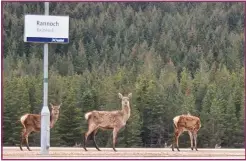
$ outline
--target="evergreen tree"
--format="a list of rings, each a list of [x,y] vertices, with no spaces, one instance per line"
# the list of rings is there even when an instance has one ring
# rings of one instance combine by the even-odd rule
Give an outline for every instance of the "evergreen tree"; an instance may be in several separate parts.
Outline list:
[[[81,130],[80,123],[82,119],[80,110],[77,106],[76,93],[77,93],[76,88],[76,83],[73,79],[73,77],[71,77],[71,84],[70,82],[66,84],[68,88],[67,89],[67,95],[63,100],[63,108],[61,107],[62,108],[61,113],[59,120],[59,125],[58,123],[57,132],[62,135],[60,135],[61,140],[63,143],[63,145],[73,146],[77,141],[77,143],[80,142],[81,138]]]

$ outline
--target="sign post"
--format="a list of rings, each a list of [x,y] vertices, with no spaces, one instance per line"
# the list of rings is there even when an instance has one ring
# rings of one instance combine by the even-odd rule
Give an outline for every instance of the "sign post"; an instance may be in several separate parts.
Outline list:
[[[25,15],[24,43],[25,42],[40,43],[44,43],[44,63],[43,94],[43,107],[41,113],[41,155],[45,155],[49,154],[50,140],[50,112],[48,106],[48,43],[68,43],[69,41],[69,17],[67,16],[49,16],[49,2],[44,2],[45,4],[45,15]]]
[[[43,107],[41,113],[41,154],[47,154],[49,153],[50,141],[50,112],[48,108],[48,43],[45,43],[44,46],[44,77],[43,84],[44,82],[43,91]],[[49,2],[44,2],[45,4],[45,15],[49,15]]]

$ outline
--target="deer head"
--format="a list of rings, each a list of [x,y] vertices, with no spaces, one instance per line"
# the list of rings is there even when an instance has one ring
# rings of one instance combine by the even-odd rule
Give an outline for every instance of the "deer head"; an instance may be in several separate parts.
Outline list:
[[[59,111],[60,107],[62,104],[62,103],[59,105],[55,106],[51,103],[50,102],[51,108],[51,128],[52,128],[58,119],[59,115]]]
[[[119,97],[122,101],[122,106],[129,106],[129,100],[132,96],[132,93],[128,94],[128,96],[124,96],[120,93],[118,93]]]
[[[52,111],[51,112],[52,115],[59,115],[59,111],[60,107],[62,104],[62,103],[59,105],[55,106],[51,103],[50,103]]]

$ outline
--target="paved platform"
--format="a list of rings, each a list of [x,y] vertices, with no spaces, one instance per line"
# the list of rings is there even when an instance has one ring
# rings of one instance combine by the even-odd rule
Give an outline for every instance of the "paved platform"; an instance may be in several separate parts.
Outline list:
[[[184,148],[180,148],[180,153],[175,149],[174,153],[170,148],[116,148],[118,152],[114,152],[112,148],[104,148],[100,147],[101,151],[98,151],[94,148],[88,148],[87,147],[88,151],[84,151],[84,149],[80,147],[51,147],[49,151],[49,155],[40,155],[40,147],[30,147],[32,151],[28,151],[25,146],[21,152],[19,147],[3,147],[3,159],[142,159],[186,159],[184,158],[196,159],[245,159],[245,149],[198,149],[198,151],[193,151],[190,149]]]

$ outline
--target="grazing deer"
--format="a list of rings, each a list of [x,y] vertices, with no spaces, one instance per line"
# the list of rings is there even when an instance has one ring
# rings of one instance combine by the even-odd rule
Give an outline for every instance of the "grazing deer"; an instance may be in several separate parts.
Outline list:
[[[28,137],[31,132],[40,132],[41,126],[41,115],[39,114],[29,114],[29,113],[22,116],[21,115],[20,121],[23,127],[21,135],[20,144],[20,149],[23,150],[22,147],[22,145],[25,141],[28,150],[31,151],[31,149],[29,147],[28,141]],[[62,103],[60,105],[56,106],[55,106],[50,103],[52,111],[51,110],[50,119],[50,128],[53,128],[54,124],[57,122],[59,115],[59,110]]]
[[[176,143],[177,150],[180,151],[179,149],[179,145],[178,141],[179,137],[184,131],[188,131],[188,133],[190,137],[191,144],[191,148],[193,151],[193,140],[194,138],[195,146],[196,151],[198,151],[197,148],[197,133],[201,127],[201,123],[199,118],[195,116],[192,116],[188,111],[188,114],[184,115],[180,115],[173,118],[173,120],[175,131],[174,138],[172,146],[172,151],[174,151],[174,144]]]
[[[132,93],[128,94],[128,96],[127,97],[122,95],[121,93],[118,93],[119,97],[121,100],[122,104],[122,108],[121,110],[113,111],[95,111],[87,112],[85,115],[85,119],[88,120],[88,130],[84,135],[84,147],[85,151],[87,151],[86,146],[88,136],[92,133],[94,144],[97,150],[100,151],[100,150],[97,145],[95,140],[95,136],[99,128],[100,129],[104,130],[108,129],[112,129],[113,131],[113,150],[116,152],[115,146],[116,142],[117,135],[120,129],[124,127],[126,124],[126,123],[130,116],[130,105],[129,100],[132,96]]]

